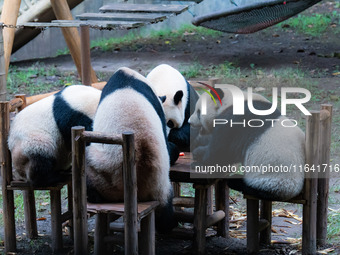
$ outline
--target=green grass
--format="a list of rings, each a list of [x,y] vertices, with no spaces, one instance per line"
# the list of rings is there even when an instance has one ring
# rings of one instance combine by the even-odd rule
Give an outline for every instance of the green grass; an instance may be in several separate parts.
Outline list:
[[[185,25],[180,28],[175,30],[169,29],[164,29],[156,31],[146,32],[146,29],[141,29],[139,32],[135,30],[129,32],[125,35],[111,38],[107,39],[102,39],[96,40],[91,42],[91,48],[98,48],[104,51],[111,51],[119,48],[125,46],[129,46],[136,50],[141,41],[147,39],[149,43],[153,43],[161,41],[165,44],[171,46],[172,43],[177,40],[184,40],[188,36],[198,36],[200,37],[205,36],[214,38],[223,34],[222,32],[215,31],[201,27],[196,27],[192,25]]]
[[[23,93],[29,95],[34,95],[38,94],[52,91],[58,89],[63,86],[73,84],[79,83],[79,81],[75,74],[69,73],[62,73],[52,66],[44,66],[38,62],[28,68],[22,69],[15,66],[10,66],[7,82],[7,89],[9,94],[14,94]],[[45,79],[50,77],[50,81]]]
[[[336,210],[338,211],[333,211],[329,212],[328,217],[328,223],[327,236],[328,240],[332,243],[339,243],[340,239],[340,210]]]
[[[302,14],[300,14],[296,17],[291,18],[284,22],[277,25],[285,29],[288,28],[293,28],[296,32],[311,36],[319,36],[324,33],[328,29],[330,29],[332,24],[336,25],[335,26],[332,31],[336,33],[340,32],[338,26],[340,23],[340,15],[336,10],[331,13],[325,13],[321,14],[319,13],[315,13],[309,16]]]

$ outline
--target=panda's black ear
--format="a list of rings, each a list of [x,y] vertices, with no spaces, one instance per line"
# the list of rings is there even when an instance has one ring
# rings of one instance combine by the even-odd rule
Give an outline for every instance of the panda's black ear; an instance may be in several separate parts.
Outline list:
[[[177,91],[174,97],[174,102],[176,106],[179,102],[180,102],[183,97],[183,92],[184,91],[181,90]]]
[[[222,89],[218,88],[215,89],[217,93],[220,97],[222,99],[224,97],[224,93]]]
[[[160,96],[159,98],[163,104],[166,100],[166,96]]]

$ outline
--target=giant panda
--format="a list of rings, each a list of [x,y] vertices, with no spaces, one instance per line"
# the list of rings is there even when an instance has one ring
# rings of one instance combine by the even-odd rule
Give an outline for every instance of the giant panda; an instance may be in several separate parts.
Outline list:
[[[8,143],[12,158],[14,178],[18,180],[27,181],[33,186],[48,186],[64,180],[71,165],[71,127],[80,125],[85,126],[86,130],[92,130],[92,121],[100,99],[101,91],[91,87],[82,85],[74,85],[65,88],[57,93],[28,106],[16,115],[11,125],[9,134]]]
[[[171,186],[169,178],[170,159],[167,142],[165,117],[161,102],[146,78],[129,68],[123,67],[116,71],[103,89],[96,115],[93,124],[93,130],[99,132],[120,134],[126,131],[132,131],[135,135],[135,159],[137,176],[138,200],[143,201],[156,200],[160,202],[160,209],[156,210],[156,228],[160,231],[169,231],[177,224],[173,219]],[[124,196],[122,169],[122,149],[120,145],[97,144],[92,143],[86,150],[87,165],[86,169],[87,177],[87,183],[88,201],[93,203],[122,201]]]
[[[171,128],[168,138],[169,142],[173,143],[178,147],[180,151],[190,151],[190,126],[188,123],[188,119],[195,109],[195,105],[198,99],[198,95],[191,85],[186,80],[179,71],[167,64],[162,64],[157,66],[147,75],[147,79],[152,83],[158,96],[164,99],[163,105],[168,128]]]
[[[218,89],[218,93],[222,99],[222,106],[216,106],[206,92],[202,95],[196,105],[195,111],[189,120],[190,125],[201,128],[199,137],[195,142],[196,146],[193,151],[194,159],[200,162],[196,164],[209,165],[216,165],[216,164],[228,166],[237,163],[242,163],[243,166],[259,166],[263,165],[280,166],[297,166],[305,164],[305,143],[304,134],[298,126],[292,127],[283,127],[280,121],[285,120],[286,126],[294,126],[294,124],[284,116],[276,109],[271,115],[261,116],[255,115],[250,112],[246,100],[244,103],[245,115],[233,115],[232,98],[231,92],[227,89]],[[290,173],[274,172],[261,173],[255,172],[249,172],[237,176],[243,178],[228,178],[228,187],[241,191],[245,194],[252,195],[264,200],[287,200],[299,194],[303,188],[304,180],[304,173],[292,170]],[[243,120],[259,119],[263,120],[265,124],[261,127],[252,127],[240,125],[217,125],[213,128],[213,119],[233,120],[234,123],[242,123]],[[272,104],[262,96],[257,94],[253,94],[253,104],[255,109],[262,110],[270,109]],[[207,104],[206,111],[206,115],[201,115],[202,100],[206,100]],[[265,121],[265,119],[279,119],[273,122]],[[247,92],[244,92],[244,98],[247,99]]]

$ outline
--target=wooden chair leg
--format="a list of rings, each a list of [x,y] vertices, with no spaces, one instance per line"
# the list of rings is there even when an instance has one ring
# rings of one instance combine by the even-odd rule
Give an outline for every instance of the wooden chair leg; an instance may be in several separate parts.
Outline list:
[[[14,197],[14,193],[12,190],[2,189],[3,199],[3,216],[6,220],[4,223],[4,233],[5,241],[4,239],[5,247],[5,254],[11,252],[15,253],[16,249],[16,239],[15,218],[15,214]]]
[[[104,240],[105,236],[107,235],[108,227],[108,215],[105,213],[100,213],[96,214],[95,230],[94,243],[94,254],[97,255],[106,254],[107,250]]]
[[[59,250],[63,247],[62,230],[61,209],[61,194],[60,190],[50,190],[51,208],[51,222],[52,242],[52,249],[54,252]]]
[[[260,232],[260,242],[261,244],[270,245],[271,243],[271,234],[272,216],[272,203],[271,201],[261,200],[261,208],[260,219],[263,219],[269,222],[269,226]]]
[[[141,220],[141,224],[140,241],[139,239],[140,247],[140,253],[143,255],[154,255],[155,253],[155,214],[153,210],[150,214]]]
[[[316,216],[317,208],[317,179],[314,178],[306,180],[307,187],[310,186],[309,191],[305,193],[306,198],[307,198],[306,202],[303,206],[303,221],[302,242],[302,255],[312,254],[316,254],[316,226],[317,214]]]
[[[217,235],[220,236],[227,238],[229,237],[229,188],[227,185],[226,180],[221,180],[215,184],[215,195],[216,211],[221,210],[225,211],[225,218],[217,224]]]
[[[206,228],[207,206],[207,190],[208,186],[204,185],[194,185],[195,191],[195,198],[194,219],[194,240],[193,244],[195,251],[195,253],[201,255],[201,254],[205,254],[205,234]]]
[[[72,182],[71,182],[67,184],[68,201],[68,211],[71,211],[73,215],[73,195],[72,186]],[[68,229],[69,227],[69,235],[72,240],[74,239],[73,222],[73,218],[72,216],[69,220]]]
[[[27,237],[31,239],[39,237],[38,236],[37,226],[36,217],[36,212],[35,199],[34,190],[26,190],[24,191],[23,192],[24,208],[25,216],[25,223],[26,233]]]
[[[254,253],[258,252],[259,248],[259,236],[258,232],[259,224],[259,213],[258,215],[259,209],[259,200],[253,199],[247,199],[247,249],[248,253]]]

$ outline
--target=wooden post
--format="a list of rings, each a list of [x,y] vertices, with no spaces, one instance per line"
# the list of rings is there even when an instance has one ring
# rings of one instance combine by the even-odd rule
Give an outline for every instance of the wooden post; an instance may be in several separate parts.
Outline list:
[[[21,4],[21,0],[4,0],[4,5],[3,3],[1,18],[1,22],[7,25],[16,25],[19,12],[20,4]],[[3,32],[4,46],[4,54],[5,64],[4,69],[5,67],[6,76],[4,77],[7,77],[10,61],[14,39],[16,29],[14,28],[4,28]]]
[[[195,253],[200,255],[205,254],[205,236],[206,228],[207,206],[207,193],[208,185],[200,185],[194,184],[195,192],[195,198],[194,219],[194,240],[193,244],[195,251]]]
[[[27,237],[31,239],[39,237],[38,236],[37,225],[36,216],[36,212],[35,199],[34,190],[24,190],[23,193],[24,206],[25,222],[26,233]]]
[[[62,28],[62,32],[64,36],[66,42],[72,56],[74,62],[77,68],[80,77],[82,77],[81,66],[81,46],[80,37],[77,28],[73,27],[69,28]],[[51,0],[51,4],[54,12],[57,19],[62,20],[73,20],[73,19],[67,0]],[[92,83],[94,83],[98,82],[96,75],[93,69],[91,67],[91,79]]]
[[[69,182],[67,185],[67,190],[68,210],[69,211],[73,213],[73,195],[72,182]],[[72,240],[74,239],[73,232],[73,221],[72,216],[69,220],[68,228],[69,232],[69,235]]]
[[[4,48],[3,31],[4,30],[1,22],[0,24],[0,101],[4,101],[6,100],[7,92],[6,77],[5,58]]]
[[[15,220],[14,193],[12,190],[8,190],[7,187],[10,183],[12,179],[12,173],[11,158],[7,143],[10,122],[9,113],[9,102],[0,102],[0,138],[1,152],[0,156],[1,160],[2,189],[3,203],[4,228],[5,241],[5,253],[14,252],[16,251],[16,239]]]
[[[106,213],[97,213],[96,215],[95,226],[94,245],[94,255],[98,255],[105,254],[108,252],[107,249],[107,244],[106,246],[104,239],[106,235],[107,237],[108,225],[108,214]]]
[[[260,215],[260,219],[264,219],[269,222],[269,226],[260,232],[260,242],[261,244],[270,245],[271,243],[271,234],[272,216],[272,201],[261,200],[260,206],[261,204]]]
[[[52,252],[56,252],[62,249],[63,244],[62,235],[62,230],[61,209],[61,194],[60,189],[56,190],[52,189],[54,190],[50,190],[51,212],[51,224]]]
[[[248,253],[254,253],[258,252],[259,248],[259,231],[258,233],[259,227],[259,200],[257,199],[246,199],[247,205],[247,249]]]
[[[81,44],[81,72],[82,84],[87,85],[91,85],[91,66],[90,47],[90,43],[89,26],[87,25],[82,25],[80,26]]]
[[[316,224],[317,216],[316,218],[317,208],[317,179],[318,173],[313,171],[306,171],[305,176],[304,199],[306,200],[306,204],[303,205],[303,220],[302,243],[302,254],[316,254]],[[316,111],[311,111],[312,116],[307,116],[306,125],[306,163],[310,170],[313,165],[316,168],[319,162],[319,134],[320,112]]]
[[[73,213],[74,235],[74,254],[79,255],[88,254],[87,245],[88,240],[87,223],[86,183],[85,164],[85,143],[81,137],[82,133],[85,131],[85,127],[78,127],[72,127],[72,175],[73,197]]]
[[[317,214],[317,245],[323,246],[326,244],[327,230],[327,218],[328,206],[329,184],[329,177],[330,157],[331,135],[332,111],[332,105],[324,104],[321,107],[321,112],[326,111],[325,117],[320,119],[320,133],[319,148],[320,146],[319,157],[320,155],[319,163],[322,168],[326,167],[324,173],[323,170],[319,173],[318,186]]]
[[[223,179],[218,181],[215,185],[215,197],[216,211],[221,210],[225,211],[225,218],[221,221],[218,224],[217,231],[217,235],[220,236],[227,238],[229,237],[229,188],[227,185],[226,180],[223,180]]]
[[[130,255],[138,255],[138,243],[137,208],[137,177],[135,165],[135,153],[134,138],[134,134],[130,132],[124,132],[123,135],[123,158],[124,156],[123,165],[124,193],[124,220],[125,226],[124,232],[125,246],[125,254]]]
[[[140,246],[140,253],[144,255],[152,255],[156,254],[155,251],[155,214],[154,209],[151,213],[141,220],[141,232],[140,241],[141,239]]]

